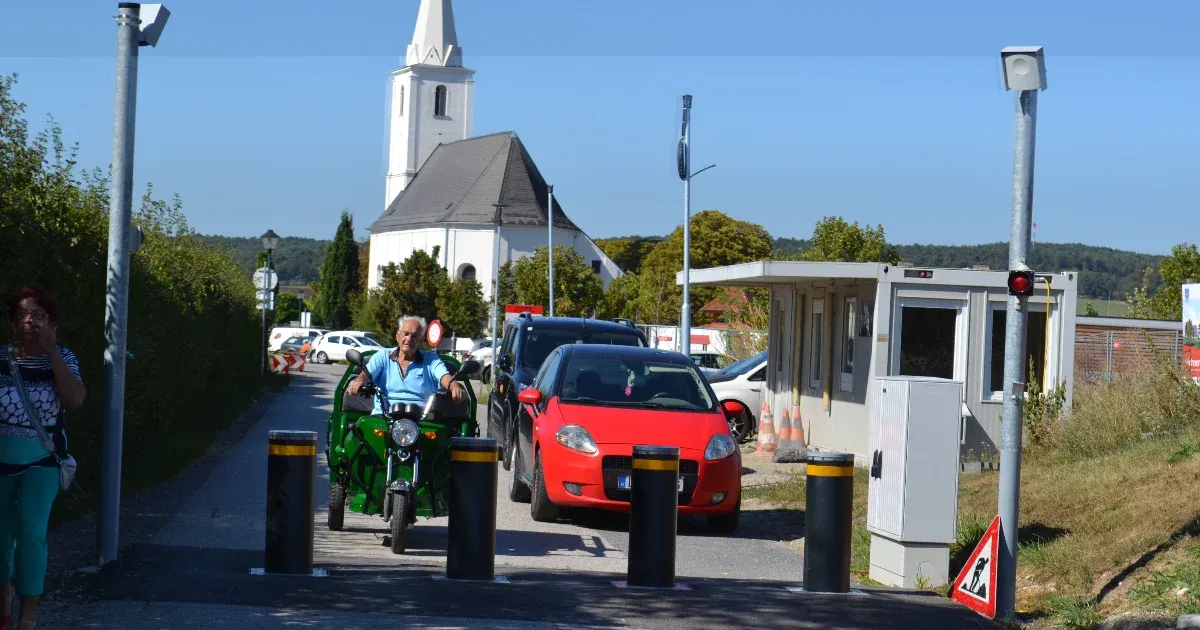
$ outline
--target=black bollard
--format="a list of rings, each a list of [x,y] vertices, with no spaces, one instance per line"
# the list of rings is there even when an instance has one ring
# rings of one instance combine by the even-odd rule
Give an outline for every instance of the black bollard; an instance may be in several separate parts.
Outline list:
[[[496,515],[498,444],[494,438],[454,437],[450,441],[451,479],[450,483],[446,577],[452,579],[492,581],[495,577]]]
[[[266,527],[265,572],[284,574],[313,574],[313,558],[317,432],[276,430],[269,433]]]
[[[850,589],[851,537],[854,470],[854,455],[850,453],[809,451],[806,459],[807,465],[803,590],[810,592],[847,593]]]
[[[674,447],[652,446],[633,446],[631,479],[628,569],[627,581],[629,586],[671,588],[675,587],[675,561],[678,503],[679,448]]]

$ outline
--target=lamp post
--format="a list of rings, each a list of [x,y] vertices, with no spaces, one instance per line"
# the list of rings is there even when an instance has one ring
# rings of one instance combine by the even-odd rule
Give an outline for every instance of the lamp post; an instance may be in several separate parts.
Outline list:
[[[493,284],[492,341],[492,382],[495,383],[495,373],[496,365],[499,355],[498,335],[500,327],[498,322],[499,318],[498,301],[499,293],[500,239],[502,219],[502,209],[506,205],[502,203],[494,203],[493,206],[496,210],[495,222],[496,228],[493,263]]]
[[[116,84],[113,151],[106,280],[104,375],[104,409],[101,441],[99,506],[97,512],[97,565],[102,566],[117,559],[122,456],[130,255],[136,233],[130,229],[133,179],[138,52],[141,45],[156,46],[170,12],[163,5],[120,2],[118,6],[117,27]]]
[[[683,95],[682,139],[678,143],[677,164],[679,177],[684,183],[684,205],[685,209],[683,255],[683,291],[678,349],[683,354],[690,355],[691,320],[690,297],[690,213],[691,179],[696,175],[715,166],[714,164],[694,172],[690,172],[691,158],[690,135],[691,131],[690,114],[692,103],[692,95]]]
[[[554,201],[552,185],[548,185],[548,211],[547,215],[548,219],[548,279],[549,301],[548,317],[554,317],[554,276],[553,271],[554,267],[553,254],[553,205]]]
[[[1034,281],[1027,263],[1031,240],[1037,93],[1047,88],[1043,48],[1039,47],[1007,47],[1001,51],[1006,90],[1017,90],[1009,261],[1009,296],[1007,305],[1003,379],[1004,388],[1000,480],[998,496],[998,514],[1001,520],[996,592],[997,618],[1012,620],[1015,610],[1017,544],[1022,443],[1022,413],[1026,386],[1024,375],[1027,338],[1028,298]]]
[[[271,258],[273,249],[277,247],[279,239],[278,235],[269,228],[261,237],[262,244],[267,253],[265,268],[261,276],[261,285],[259,289],[259,296],[262,325],[262,336],[260,372],[265,374],[266,368],[267,332],[266,325],[266,313],[269,300],[269,293],[271,289],[272,271]]]

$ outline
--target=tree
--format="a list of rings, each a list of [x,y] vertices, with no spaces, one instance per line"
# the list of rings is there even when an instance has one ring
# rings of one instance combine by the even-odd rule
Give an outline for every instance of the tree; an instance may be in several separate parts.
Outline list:
[[[636,273],[640,272],[643,261],[656,244],[662,241],[663,237],[652,237],[633,236],[602,239],[597,239],[596,243],[609,258],[625,273]]]
[[[882,224],[873,229],[868,225],[860,228],[858,222],[848,223],[841,217],[827,216],[816,224],[810,243],[810,248],[799,253],[800,259],[812,261],[865,262],[882,262],[892,264],[900,263],[900,257],[895,248],[887,244]]]
[[[359,264],[358,249],[353,237],[353,219],[349,212],[343,211],[336,234],[327,251],[321,270],[320,288],[322,319],[325,325],[333,329],[343,329],[349,326],[352,319],[352,302],[354,297],[361,289],[359,282]]]
[[[771,237],[764,228],[756,224],[734,219],[716,210],[706,210],[691,216],[691,268],[699,269],[768,259],[771,255]],[[676,274],[683,270],[683,231],[681,226],[653,248],[644,261],[640,272],[637,310],[646,321],[656,323],[678,323],[682,302],[682,287],[676,283]],[[713,317],[700,312],[700,308],[716,295],[716,287],[692,286],[691,291],[691,304],[694,323],[708,323]]]
[[[517,296],[514,275],[514,265],[513,261],[508,261],[501,265],[498,274],[498,280],[499,288],[496,295],[498,299],[499,311],[496,315],[495,330],[502,332],[504,323],[504,306],[507,304],[514,304],[519,302]],[[488,306],[490,313],[491,305]]]
[[[483,300],[481,284],[475,280],[455,279],[445,284],[443,291],[437,301],[437,309],[440,317],[448,332],[460,337],[475,338],[481,337],[488,314],[489,305]]]
[[[1099,314],[1092,302],[1088,301],[1085,305],[1085,309],[1084,316],[1089,317],[1097,317]]]
[[[1144,274],[1142,286],[1136,289],[1127,302],[1131,305],[1130,317],[1177,321],[1182,320],[1182,285],[1191,281],[1200,280],[1200,252],[1195,244],[1182,243],[1172,247],[1172,254],[1163,259],[1157,270],[1149,267]],[[1161,284],[1156,292],[1153,288],[1160,279]]]
[[[303,302],[297,295],[290,293],[283,292],[278,294],[275,299],[275,308],[273,318],[274,324],[285,324],[292,321],[299,321]]]
[[[611,319],[619,317],[634,319],[636,321],[641,321],[637,298],[639,289],[639,276],[632,272],[628,272],[623,275],[614,279],[604,293],[597,310],[599,319]]]
[[[604,292],[602,280],[580,254],[573,249],[559,245],[554,248],[555,316],[587,317],[598,306]],[[533,256],[523,258],[517,261],[513,270],[513,279],[517,298],[521,304],[540,305],[544,308],[549,306],[548,262],[547,247],[537,247]]]
[[[413,251],[411,255],[398,266],[392,262],[384,269],[380,287],[370,293],[376,304],[374,317],[378,331],[390,339],[396,335],[399,317],[405,315],[415,315],[425,318],[427,322],[438,318],[438,299],[448,281],[447,273],[437,261],[441,246],[434,246],[432,254],[419,249]]]

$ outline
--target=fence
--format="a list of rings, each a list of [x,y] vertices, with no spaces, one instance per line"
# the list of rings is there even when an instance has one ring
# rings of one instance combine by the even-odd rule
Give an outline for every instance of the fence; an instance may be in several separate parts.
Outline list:
[[[1157,360],[1156,354],[1182,365],[1182,346],[1183,336],[1181,331],[1144,329],[1108,330],[1098,330],[1088,331],[1077,329],[1075,342],[1074,379],[1076,384],[1109,382],[1124,375],[1139,373],[1152,369]]]

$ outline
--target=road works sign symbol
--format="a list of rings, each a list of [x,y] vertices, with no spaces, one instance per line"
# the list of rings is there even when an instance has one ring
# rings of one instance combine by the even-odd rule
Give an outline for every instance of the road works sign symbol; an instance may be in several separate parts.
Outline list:
[[[952,598],[988,618],[995,618],[996,600],[995,591],[997,576],[996,564],[999,556],[998,552],[1000,517],[996,516],[952,585]]]

